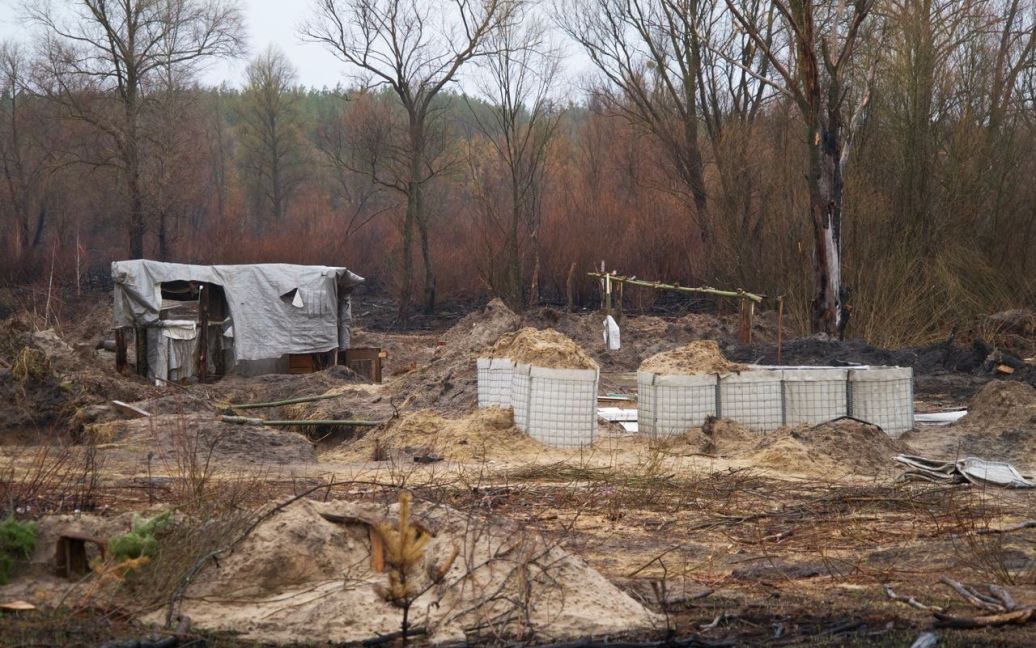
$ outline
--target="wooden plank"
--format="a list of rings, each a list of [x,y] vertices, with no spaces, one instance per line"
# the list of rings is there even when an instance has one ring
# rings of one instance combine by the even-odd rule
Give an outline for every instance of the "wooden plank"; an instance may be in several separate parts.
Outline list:
[[[371,555],[372,569],[377,573],[383,573],[385,570],[385,550],[384,541],[381,534],[375,526],[368,526],[369,538],[371,546]]]
[[[150,417],[152,415],[145,410],[136,407],[118,400],[112,400],[111,403],[113,407],[121,413],[132,418]]]

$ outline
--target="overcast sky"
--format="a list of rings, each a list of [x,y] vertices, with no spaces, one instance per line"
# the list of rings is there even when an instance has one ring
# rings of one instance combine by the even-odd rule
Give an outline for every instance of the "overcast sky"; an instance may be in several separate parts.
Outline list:
[[[261,51],[271,44],[275,44],[283,50],[298,69],[299,81],[302,85],[316,88],[333,87],[338,84],[349,85],[349,69],[320,45],[302,42],[298,36],[298,27],[307,17],[310,11],[310,0],[239,0],[243,9],[248,30],[249,56]],[[21,0],[0,0],[0,38],[28,42],[27,28],[21,19]],[[240,87],[243,83],[247,57],[242,60],[212,63],[202,74],[202,83],[218,85],[224,82]],[[585,71],[584,63],[577,64]]]

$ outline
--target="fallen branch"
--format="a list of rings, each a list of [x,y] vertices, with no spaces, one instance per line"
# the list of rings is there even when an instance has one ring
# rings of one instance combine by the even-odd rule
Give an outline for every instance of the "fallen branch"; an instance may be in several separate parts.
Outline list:
[[[1023,609],[997,614],[972,617],[961,617],[940,613],[934,613],[937,626],[962,629],[969,629],[1010,625],[1024,625],[1036,618],[1036,608],[1029,607]]]
[[[920,610],[936,613],[940,613],[945,610],[937,606],[930,606],[922,603],[912,596],[900,596],[893,590],[889,584],[884,584],[883,587],[886,595],[890,600],[903,603]]]
[[[1029,520],[1027,521],[1021,522],[1011,526],[999,528],[993,528],[981,529],[976,533],[981,534],[992,534],[1007,533],[1030,528],[1036,528],[1036,520]]]
[[[325,394],[320,395],[295,398],[277,401],[262,402],[239,404],[228,404],[231,409],[239,410],[269,408],[316,401],[325,400],[343,397],[346,394]]]
[[[1004,604],[988,596],[979,593],[945,576],[941,576],[940,581],[952,588],[963,598],[977,608],[999,613],[1009,611]]]
[[[357,420],[353,419],[333,420],[316,419],[312,420],[296,419],[276,420],[239,416],[221,415],[220,420],[226,423],[248,425],[275,426],[279,427],[292,426],[342,426],[365,427],[373,427],[384,424],[388,420]]]

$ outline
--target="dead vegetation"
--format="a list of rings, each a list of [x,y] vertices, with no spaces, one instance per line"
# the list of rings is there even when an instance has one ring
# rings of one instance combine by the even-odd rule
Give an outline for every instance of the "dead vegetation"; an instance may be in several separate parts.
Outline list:
[[[365,384],[342,370],[168,388],[134,402],[152,416],[127,420],[105,400],[84,424],[83,445],[4,446],[3,503],[20,516],[40,519],[41,545],[0,597],[69,609],[68,628],[89,613],[153,623],[171,635],[228,630],[244,641],[434,641],[481,643],[542,643],[605,633],[644,640],[672,638],[680,645],[908,643],[931,627],[949,644],[1007,643],[1024,636],[1036,590],[1031,495],[976,487],[899,483],[892,456],[910,449],[949,459],[964,451],[1025,464],[1032,429],[1031,389],[1019,382],[989,384],[971,403],[969,416],[954,427],[919,430],[895,442],[878,429],[849,419],[758,435],[729,420],[709,419],[703,427],[668,439],[646,440],[605,428],[596,444],[579,452],[547,449],[516,430],[507,410],[475,410],[474,359],[496,344],[513,344],[522,325],[546,311],[519,317],[495,302],[444,333],[414,340],[426,362],[381,386]],[[168,511],[174,524],[156,535],[158,551],[141,564],[95,563],[96,575],[77,583],[52,576],[53,547],[58,534],[71,529],[108,539],[131,530],[133,511],[148,518]],[[603,369],[636,369],[647,356],[635,350],[607,353],[594,317],[556,313],[557,334]],[[235,412],[270,419],[388,418],[383,425],[329,431],[218,423],[217,416],[247,402],[292,400],[327,397]],[[50,375],[96,361],[52,343]],[[981,609],[956,603],[944,576],[984,603]],[[12,637],[27,636],[37,617],[22,613]],[[409,517],[401,511],[403,489],[414,494]],[[144,636],[143,625],[119,628],[121,636]],[[709,359],[720,361],[727,347],[709,345]],[[665,335],[657,317],[642,324]],[[649,343],[679,347],[672,339]],[[177,627],[189,616],[194,628]]]

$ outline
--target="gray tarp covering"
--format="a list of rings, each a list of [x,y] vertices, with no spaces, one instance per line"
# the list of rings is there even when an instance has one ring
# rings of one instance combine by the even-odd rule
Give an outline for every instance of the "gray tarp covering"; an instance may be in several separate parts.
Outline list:
[[[234,349],[236,360],[256,360],[280,357],[285,354],[322,352],[348,345],[348,322],[340,322],[347,332],[343,340],[339,326],[339,313],[348,313],[348,292],[364,279],[342,267],[310,266],[283,264],[228,265],[207,266],[168,263],[146,260],[112,262],[112,277],[114,281],[114,324],[115,328],[151,325],[159,320],[161,304],[161,283],[183,281],[215,284],[223,287],[233,326]]]

